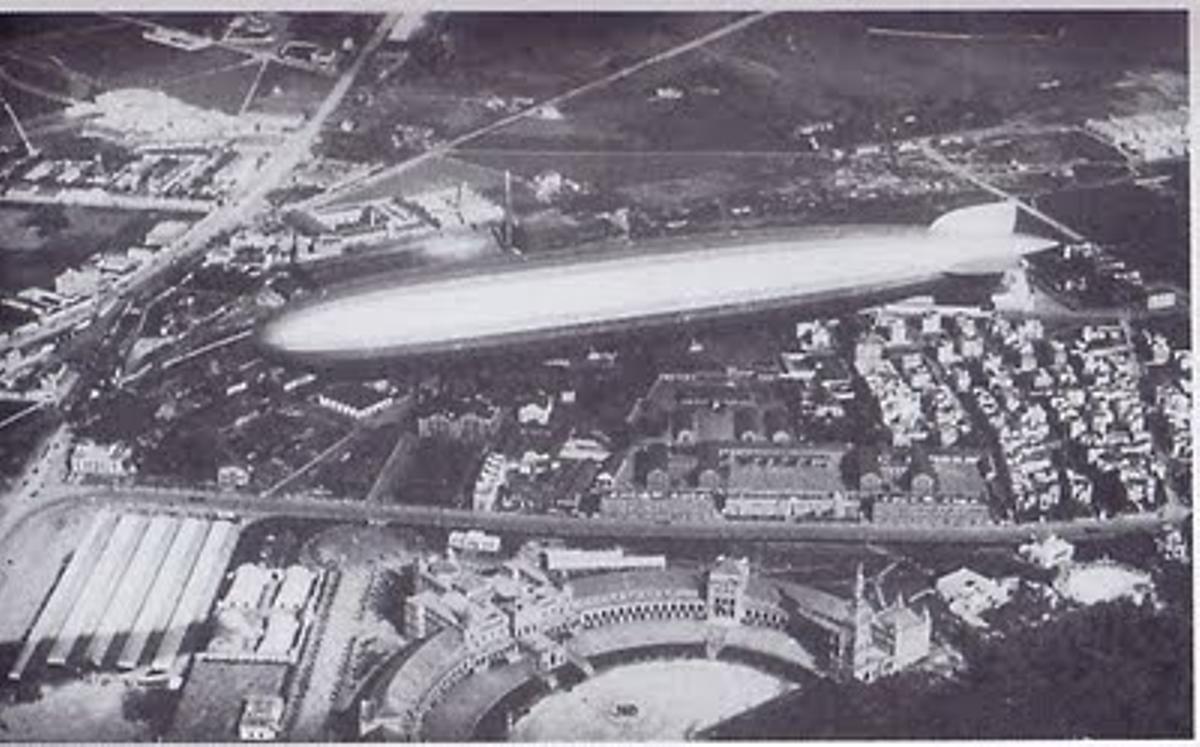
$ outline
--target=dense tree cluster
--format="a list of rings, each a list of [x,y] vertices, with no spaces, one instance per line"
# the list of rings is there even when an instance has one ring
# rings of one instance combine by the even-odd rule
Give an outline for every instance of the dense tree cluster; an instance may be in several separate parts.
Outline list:
[[[870,686],[820,682],[718,726],[713,736],[724,739],[861,738],[1184,738],[1193,734],[1191,615],[1177,607],[1165,612],[1123,602],[1100,605],[1068,615],[1045,626],[1025,628],[1000,640],[975,643],[966,653],[971,666],[961,678],[947,682],[930,682],[925,675],[905,675]]]

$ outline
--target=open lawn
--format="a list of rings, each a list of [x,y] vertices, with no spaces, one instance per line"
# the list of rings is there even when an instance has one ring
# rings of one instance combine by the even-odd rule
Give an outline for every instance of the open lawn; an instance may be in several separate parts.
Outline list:
[[[165,92],[189,104],[208,109],[219,110],[229,114],[239,114],[244,101],[259,72],[260,62],[250,60],[245,62],[237,62],[233,67],[225,68],[180,79],[164,88]]]
[[[127,718],[127,700],[133,691],[116,677],[97,676],[42,688],[41,697],[36,702],[7,705],[0,709],[0,722],[4,727],[2,733],[5,741],[56,742],[135,742],[152,740],[153,735],[148,723]]]
[[[712,57],[706,46],[666,60],[604,87],[587,92],[560,107],[565,119],[553,121],[526,118],[471,143],[479,147],[553,147],[561,149],[585,149],[601,147],[613,150],[768,150],[795,149],[800,144],[789,136],[794,126],[787,117],[779,117],[781,107],[774,101],[781,83],[772,76],[744,75],[734,67]],[[732,36],[750,32],[753,26]]]
[[[742,174],[751,179],[784,173],[809,174],[830,169],[829,159],[823,156],[790,150],[747,150],[677,151],[667,150],[646,152],[596,149],[541,149],[466,147],[454,152],[454,157],[501,171],[511,169],[515,176],[530,178],[547,171],[555,171],[572,180],[605,189],[612,189],[653,181],[686,178],[707,172],[726,172]]]
[[[77,13],[66,15],[53,15],[19,12],[5,14],[4,22],[0,27],[0,44],[8,44],[16,40],[26,40],[41,37],[54,37],[72,34],[102,26],[113,25],[112,21],[99,14],[87,13]]]
[[[33,451],[39,446],[40,442],[53,428],[57,418],[51,409],[42,408],[24,416],[11,424],[0,430],[0,490],[7,490],[12,480],[20,475]],[[19,325],[18,321],[25,322],[30,319],[21,317],[5,317],[0,323],[0,330],[6,331]],[[19,403],[20,410],[25,411],[31,406],[26,403]],[[6,417],[13,414],[12,409],[5,407]]]
[[[342,571],[353,568],[367,566],[399,567],[411,562],[415,554],[426,551],[426,543],[418,534],[402,528],[389,526],[384,527],[338,524],[317,534],[306,541],[300,552],[300,561]]]
[[[324,76],[317,73],[300,70],[275,63],[269,63],[249,108],[250,111],[289,115],[300,114],[306,117],[313,113],[328,94],[334,83],[333,79]]]
[[[418,85],[434,84],[435,89],[465,96],[484,95],[548,97],[578,84],[599,78],[620,68],[707,33],[738,18],[732,13],[504,13],[456,13],[439,16],[413,43],[413,61],[403,78]]]
[[[342,499],[364,499],[374,482],[377,474],[387,459],[400,429],[398,425],[393,424],[374,429],[360,431],[339,451],[294,484],[295,489],[300,490],[312,486],[329,491]]]
[[[356,139],[371,141],[377,157],[389,143],[391,127],[397,124],[431,128],[437,138],[447,138],[463,134],[505,115],[505,110],[490,110],[484,103],[498,96],[502,105],[516,106],[514,98],[544,99],[597,79],[713,30],[737,18],[736,14],[630,13],[453,13],[434,15],[407,46],[408,57],[397,73],[395,51],[381,50],[361,76],[334,119],[335,124],[349,117],[360,124]]]
[[[117,27],[101,27],[97,30],[85,30],[70,36],[44,36],[16,42],[11,46],[12,51],[60,66],[70,73],[92,80],[101,88],[107,90],[133,87],[160,88],[179,78],[232,64],[245,58],[243,54],[216,47],[189,52],[142,39],[144,27],[130,23]]]
[[[242,712],[245,698],[251,694],[282,694],[282,688],[288,668],[287,664],[248,664],[197,661],[193,666],[183,691],[176,715],[168,736],[171,741],[208,741],[231,742],[237,740],[237,724]]]
[[[208,35],[218,39],[233,16],[228,13],[203,13],[173,12],[171,13],[158,13],[138,14],[138,18],[145,21],[161,24],[166,27],[185,31],[193,34]]]
[[[330,203],[330,207],[378,199],[385,199],[456,187],[464,183],[478,191],[493,190],[503,185],[503,171],[456,158],[445,157],[426,160],[412,168],[356,190],[348,190]]]
[[[795,132],[804,126],[828,121],[837,127],[821,139],[844,144],[977,127],[1025,115],[1058,121],[1107,110],[1113,84],[1131,71],[1163,62],[1163,55],[1145,49],[1145,37],[1157,31],[1139,28],[1141,49],[1111,56],[1084,24],[1065,20],[1062,39],[1040,40],[1009,36],[967,40],[881,36],[868,31],[879,20],[870,14],[782,13],[703,47],[646,68],[629,77],[571,100],[562,108],[566,119],[551,123],[525,119],[481,138],[471,146],[573,149],[607,147],[615,138],[621,150],[777,149],[804,147],[808,138]],[[1163,88],[1151,80],[1140,80],[1140,88]],[[1058,81],[1051,90],[1040,90],[1038,85]]]
[[[25,207],[3,206],[0,210],[0,290],[14,291],[34,285],[52,288],[55,276],[68,267],[79,264],[94,253],[110,249],[124,249],[138,242],[160,216],[156,214],[115,210],[69,207],[60,209],[54,206]]]
[[[0,77],[8,84],[42,100],[48,105],[63,105],[65,97],[78,97],[87,93],[81,86],[73,85],[71,80],[61,69],[48,60],[42,60],[12,53],[0,46]]]
[[[14,110],[28,131],[32,124],[48,119],[60,113],[67,107],[63,104],[20,88],[8,81],[0,80],[0,93]],[[21,148],[19,138],[11,124],[11,121],[5,113],[0,125],[0,141]],[[9,65],[1,63],[6,70]]]
[[[335,13],[325,12],[311,13],[289,13],[285,14],[288,36],[293,39],[313,42],[329,48],[340,47],[347,38],[351,39],[355,45],[361,45],[367,40],[381,17],[376,14],[353,12],[341,12]]]
[[[1171,57],[1170,47],[1182,44],[1182,24],[1168,15],[1124,14],[1119,18],[1105,19],[1102,14],[1063,14],[1059,19],[996,15],[990,19],[978,19],[982,37],[970,39],[920,39],[872,34],[870,28],[892,24],[886,14],[821,14],[787,13],[712,45],[711,53],[734,64],[747,64],[775,71],[773,101],[792,119],[837,117],[868,105],[884,116],[916,113],[915,129],[938,131],[968,123],[969,114],[952,111],[961,103],[975,109],[975,120],[990,116],[1007,120],[1060,108],[1069,116],[1067,109],[1081,101],[1107,99],[1107,87],[1131,69],[1152,65],[1184,65]],[[941,31],[948,22],[945,14],[908,16],[907,24]],[[1111,30],[1123,26],[1125,43],[1113,46]],[[1038,84],[1058,80],[1053,90],[1039,90]],[[1028,36],[1031,30],[1045,34],[1041,39]]]

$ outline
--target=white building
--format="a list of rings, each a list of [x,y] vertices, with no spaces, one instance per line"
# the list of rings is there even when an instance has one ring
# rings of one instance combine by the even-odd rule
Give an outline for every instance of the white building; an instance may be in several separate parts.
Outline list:
[[[541,401],[531,401],[519,407],[517,411],[518,423],[522,425],[533,425],[548,426],[554,409],[554,398],[548,397]]]
[[[263,605],[270,591],[277,581],[276,574],[265,567],[257,564],[245,563],[236,568],[233,580],[227,592],[217,606],[222,609],[233,609],[254,610]]]
[[[986,612],[1001,607],[1010,600],[1019,580],[1014,578],[997,581],[964,567],[938,579],[935,586],[938,593],[947,603],[953,613],[969,624],[979,627],[988,627],[981,615]]]
[[[311,597],[318,574],[312,570],[302,565],[292,565],[285,570],[283,580],[273,602],[273,608],[281,610],[296,611],[305,607]]]
[[[608,459],[611,453],[605,446],[596,439],[583,437],[574,437],[567,440],[560,449],[557,458],[563,460],[571,461],[576,460],[591,460],[599,462],[603,462]]]
[[[318,395],[317,400],[321,406],[356,420],[362,420],[383,411],[395,401],[391,396],[381,394],[363,385],[346,383],[336,385]]]
[[[77,443],[72,451],[70,459],[70,471],[73,476],[123,477],[136,474],[136,469],[131,460],[131,450],[125,445],[118,443],[104,445],[85,440]]]
[[[508,465],[507,460],[502,453],[491,452],[485,459],[473,491],[473,511],[493,511],[501,489],[506,481]]]
[[[277,695],[253,694],[246,698],[241,718],[238,727],[239,738],[243,741],[274,741],[280,737],[284,712],[284,699]]]
[[[460,551],[496,553],[501,549],[501,540],[499,536],[488,534],[480,530],[456,530],[450,532],[448,538],[448,546],[452,549]]]
[[[311,373],[307,373],[285,382],[282,387],[284,392],[291,392],[299,388],[315,382],[317,378],[315,374]]]
[[[266,623],[262,637],[256,649],[256,653],[261,657],[274,660],[290,660],[294,655],[301,624],[293,612],[275,609],[266,615]]]
[[[250,473],[246,468],[240,465],[230,464],[218,467],[217,478],[217,482],[219,487],[234,489],[246,487],[250,481]]]
[[[78,268],[69,268],[55,278],[55,293],[68,298],[81,298],[95,295],[101,288],[105,278],[97,267],[89,265]]]
[[[1035,539],[1019,548],[1020,555],[1025,559],[1046,569],[1055,568],[1070,562],[1074,554],[1074,545],[1052,534],[1040,540]]]
[[[540,561],[543,568],[550,572],[566,573],[644,569],[662,569],[666,567],[665,555],[626,555],[622,548],[615,548],[595,550],[551,547],[542,549],[540,553]]]

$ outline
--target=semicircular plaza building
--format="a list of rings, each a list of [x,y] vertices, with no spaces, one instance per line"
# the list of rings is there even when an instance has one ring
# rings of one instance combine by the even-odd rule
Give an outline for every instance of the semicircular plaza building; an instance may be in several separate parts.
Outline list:
[[[564,579],[517,558],[487,573],[472,571],[449,559],[417,560],[412,567],[414,591],[404,602],[404,630],[413,643],[382,666],[360,700],[359,733],[394,739],[457,741],[473,739],[479,722],[514,703],[514,695],[527,699],[557,685],[564,670],[585,676],[627,654],[640,651],[689,651],[713,657],[729,651],[822,677],[868,681],[904,668],[928,655],[932,630],[928,609],[913,608],[899,596],[887,603],[878,589],[870,594],[860,568],[853,598],[847,599],[810,586],[754,575],[748,561],[723,558],[708,567],[625,570]]]

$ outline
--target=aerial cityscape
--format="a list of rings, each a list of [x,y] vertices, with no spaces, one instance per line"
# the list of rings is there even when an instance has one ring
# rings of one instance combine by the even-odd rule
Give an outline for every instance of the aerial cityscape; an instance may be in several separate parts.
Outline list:
[[[646,741],[856,739],[1193,738],[1193,451],[1188,14],[1182,10],[907,11],[417,12],[6,12],[0,34],[0,742]]]

